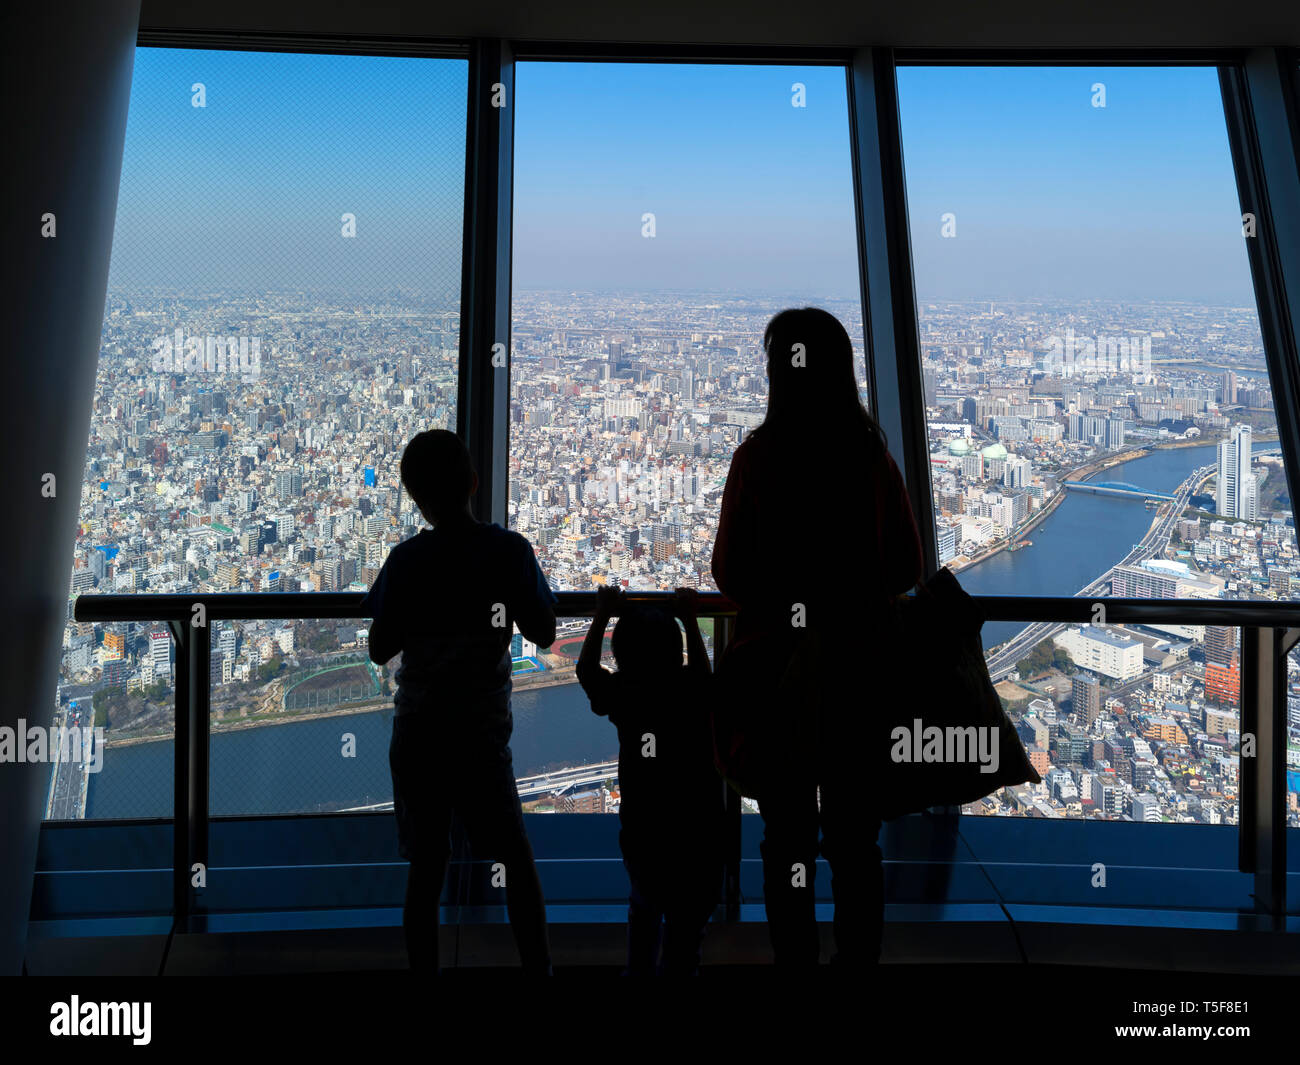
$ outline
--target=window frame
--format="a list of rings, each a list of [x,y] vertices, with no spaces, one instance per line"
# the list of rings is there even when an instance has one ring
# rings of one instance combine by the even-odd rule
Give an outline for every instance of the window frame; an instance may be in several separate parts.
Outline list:
[[[136,47],[463,58],[469,60],[457,425],[481,471],[478,514],[505,524],[509,436],[508,387],[510,337],[514,63],[519,60],[838,65],[846,72],[866,364],[871,406],[883,419],[921,528],[926,574],[936,571],[937,563],[896,79],[899,65],[1208,65],[1218,67],[1241,199],[1253,199],[1269,249],[1251,248],[1258,314],[1272,323],[1264,345],[1272,390],[1287,400],[1288,420],[1278,425],[1292,498],[1300,484],[1300,401],[1296,330],[1300,322],[1300,244],[1278,245],[1273,235],[1300,233],[1300,73],[1295,49],[1109,49],[1031,50],[864,47],[826,48],[669,45],[611,45],[579,42],[156,31],[141,29]],[[207,684],[207,640],[191,640],[186,660],[177,650],[177,760],[176,799],[171,818],[77,823],[77,827],[174,824],[174,915],[184,919],[195,907],[189,880],[190,862],[207,859],[208,795],[207,697],[188,700],[184,737],[180,712],[182,670],[200,687]],[[1285,910],[1285,700],[1267,699],[1273,736],[1280,720],[1282,744],[1241,791],[1241,872],[1255,872],[1258,896],[1275,915]],[[1228,604],[1237,623],[1271,649],[1294,631],[1276,627],[1278,613],[1245,603]],[[1047,597],[986,598],[991,613],[1049,619],[1070,604]],[[355,604],[336,593],[307,593],[295,598],[321,602],[314,617],[337,616]],[[253,593],[261,602],[240,616],[277,617],[288,601],[278,593]],[[490,352],[494,343],[504,343],[508,362],[503,375],[491,369]],[[506,87],[507,107],[490,107],[487,91],[499,83]],[[589,613],[589,597],[573,596],[574,612]],[[152,608],[143,595],[135,606],[143,617]],[[1153,608],[1159,601],[1124,601]],[[304,814],[297,817],[341,817],[337,814]],[[1250,697],[1243,686],[1243,715]]]

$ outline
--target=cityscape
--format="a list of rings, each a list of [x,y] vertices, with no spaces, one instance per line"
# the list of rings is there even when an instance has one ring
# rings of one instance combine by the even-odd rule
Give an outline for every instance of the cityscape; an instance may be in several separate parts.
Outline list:
[[[458,313],[402,292],[363,300],[313,292],[195,295],[111,290],[107,306],[70,593],[58,712],[66,723],[89,720],[106,729],[103,781],[129,752],[171,737],[175,650],[163,625],[75,622],[71,605],[78,594],[366,591],[393,545],[418,532],[423,520],[400,486],[397,464],[406,441],[421,429],[455,426]],[[1300,584],[1300,558],[1253,308],[1043,301],[922,302],[918,316],[938,557],[974,592],[1259,600],[1293,598]],[[554,589],[583,591],[606,581],[637,589],[712,588],[709,563],[730,457],[767,404],[762,329],[780,306],[816,302],[838,316],[859,346],[863,328],[858,301],[754,298],[726,294],[516,291],[510,357],[509,523],[531,541]],[[1240,664],[1235,628],[1016,625],[988,649],[991,674],[1043,783],[1006,789],[966,808],[966,813],[1235,824],[1237,813]],[[304,718],[382,714],[391,705],[392,671],[368,664],[365,620],[213,623],[211,731],[271,737]],[[517,731],[516,766],[528,810],[608,813],[618,809],[617,766],[599,745],[613,743],[611,729],[588,757],[566,756],[564,736],[537,754]],[[554,646],[539,650],[515,635],[515,695],[536,698],[540,723],[554,701],[582,699],[572,671],[586,622],[563,620]],[[47,817],[87,817],[87,773],[55,762]],[[1290,661],[1289,822],[1300,826],[1300,665]],[[1067,591],[1035,586],[1029,574],[1061,553],[1079,554],[1087,540],[1087,582]],[[1135,539],[1088,523],[1083,507],[1102,506],[1143,526]],[[287,808],[380,808],[386,797],[370,793]]]

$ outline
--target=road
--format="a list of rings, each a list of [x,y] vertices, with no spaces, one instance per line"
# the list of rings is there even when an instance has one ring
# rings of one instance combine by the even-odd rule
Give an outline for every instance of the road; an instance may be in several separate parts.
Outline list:
[[[614,760],[555,770],[549,773],[539,774],[516,778],[517,791],[521,798],[545,794],[562,794],[583,785],[602,784],[607,780],[618,777],[618,761]],[[355,812],[391,810],[394,804],[390,801],[345,810],[340,812]]]
[[[51,820],[70,820],[84,818],[88,788],[90,759],[85,756],[90,752],[85,749],[80,750],[81,757],[78,761],[62,760],[62,751],[52,747],[47,753],[53,764],[45,818]],[[69,702],[68,707],[55,714],[53,745],[68,741],[68,734],[62,732],[60,728],[86,730],[81,737],[88,743],[92,741],[93,709],[90,699],[83,698]]]
[[[559,794],[581,785],[601,783],[618,775],[618,762],[615,760],[558,770],[548,773],[518,778],[516,782],[520,796],[551,793]]]

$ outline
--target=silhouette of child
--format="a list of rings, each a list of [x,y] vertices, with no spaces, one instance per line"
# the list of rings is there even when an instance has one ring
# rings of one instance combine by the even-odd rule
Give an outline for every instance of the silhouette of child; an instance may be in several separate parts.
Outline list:
[[[513,625],[542,648],[555,641],[554,597],[526,537],[474,518],[469,502],[479,483],[464,443],[452,432],[434,429],[413,437],[401,457],[401,482],[432,527],[393,547],[364,603],[373,620],[369,635],[369,658],[381,665],[400,653],[390,758],[400,854],[410,862],[403,922],[411,968],[437,972],[439,907],[450,850],[450,828],[454,812],[464,825],[475,859],[504,863],[508,914],[525,970],[549,975],[550,957],[543,896],[522,817],[509,743],[512,731],[510,643]]]
[[[629,878],[627,975],[696,975],[706,926],[718,899],[722,872],[723,789],[714,765],[708,713],[711,670],[696,616],[696,596],[692,589],[679,589],[673,604],[687,635],[687,663],[682,662],[682,634],[672,613],[628,603],[620,590],[604,586],[597,592],[597,607],[577,665],[577,674],[596,714],[610,717],[619,734],[620,844]],[[613,613],[620,614],[610,641],[618,672],[606,671],[599,662],[606,627]]]

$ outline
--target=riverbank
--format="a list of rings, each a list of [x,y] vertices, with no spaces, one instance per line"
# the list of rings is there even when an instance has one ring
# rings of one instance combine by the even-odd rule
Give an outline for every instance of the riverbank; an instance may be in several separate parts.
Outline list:
[[[1055,496],[1046,504],[1037,511],[1010,538],[1004,538],[985,551],[960,563],[950,562],[946,566],[955,574],[974,566],[1008,549],[1011,544],[1023,538],[1051,515],[1066,497],[1067,493],[1064,488],[1059,488]]]
[[[391,697],[324,711],[301,714],[282,713],[212,725],[210,735],[217,735],[276,725],[321,720],[334,717],[370,713],[394,706]],[[526,676],[513,678],[513,692],[518,693],[576,683],[576,669],[571,667]],[[126,737],[105,740],[104,749],[172,741],[174,734]]]
[[[1051,515],[1067,496],[1068,492],[1064,485],[1067,480],[1083,480],[1113,466],[1138,458],[1151,451],[1161,449],[1161,445],[1139,447],[1085,463],[1060,475],[1057,492],[1049,502],[1037,511],[1009,537],[1003,537],[983,552],[956,565],[949,563],[948,567],[955,574],[987,560],[1008,549],[1010,545],[1023,538]]]
[[[577,682],[575,667],[569,667],[560,669],[548,669],[545,673],[527,675],[523,677],[517,677],[513,679],[513,693],[517,694],[526,691],[551,687]]]
[[[313,721],[340,716],[369,713],[393,705],[391,698],[360,704],[356,704],[308,714],[283,713],[250,719],[242,719],[233,723],[213,724],[210,729],[211,736],[282,724]],[[169,741],[175,739],[173,734],[105,739],[104,744],[105,749]]]
[[[1002,538],[977,555],[963,561],[948,562],[948,568],[955,574],[971,568],[996,556],[1027,535],[1050,516],[1070,493],[1064,486],[1067,481],[1079,482],[1087,480],[1106,470],[1138,460],[1157,452],[1211,446],[1217,443],[1219,436],[1185,441],[1157,442],[1141,445],[1125,451],[1106,455],[1059,474],[1058,491],[1048,503],[1033,515],[1009,537]],[[1278,439],[1273,436],[1256,438],[1255,443],[1267,443]]]

